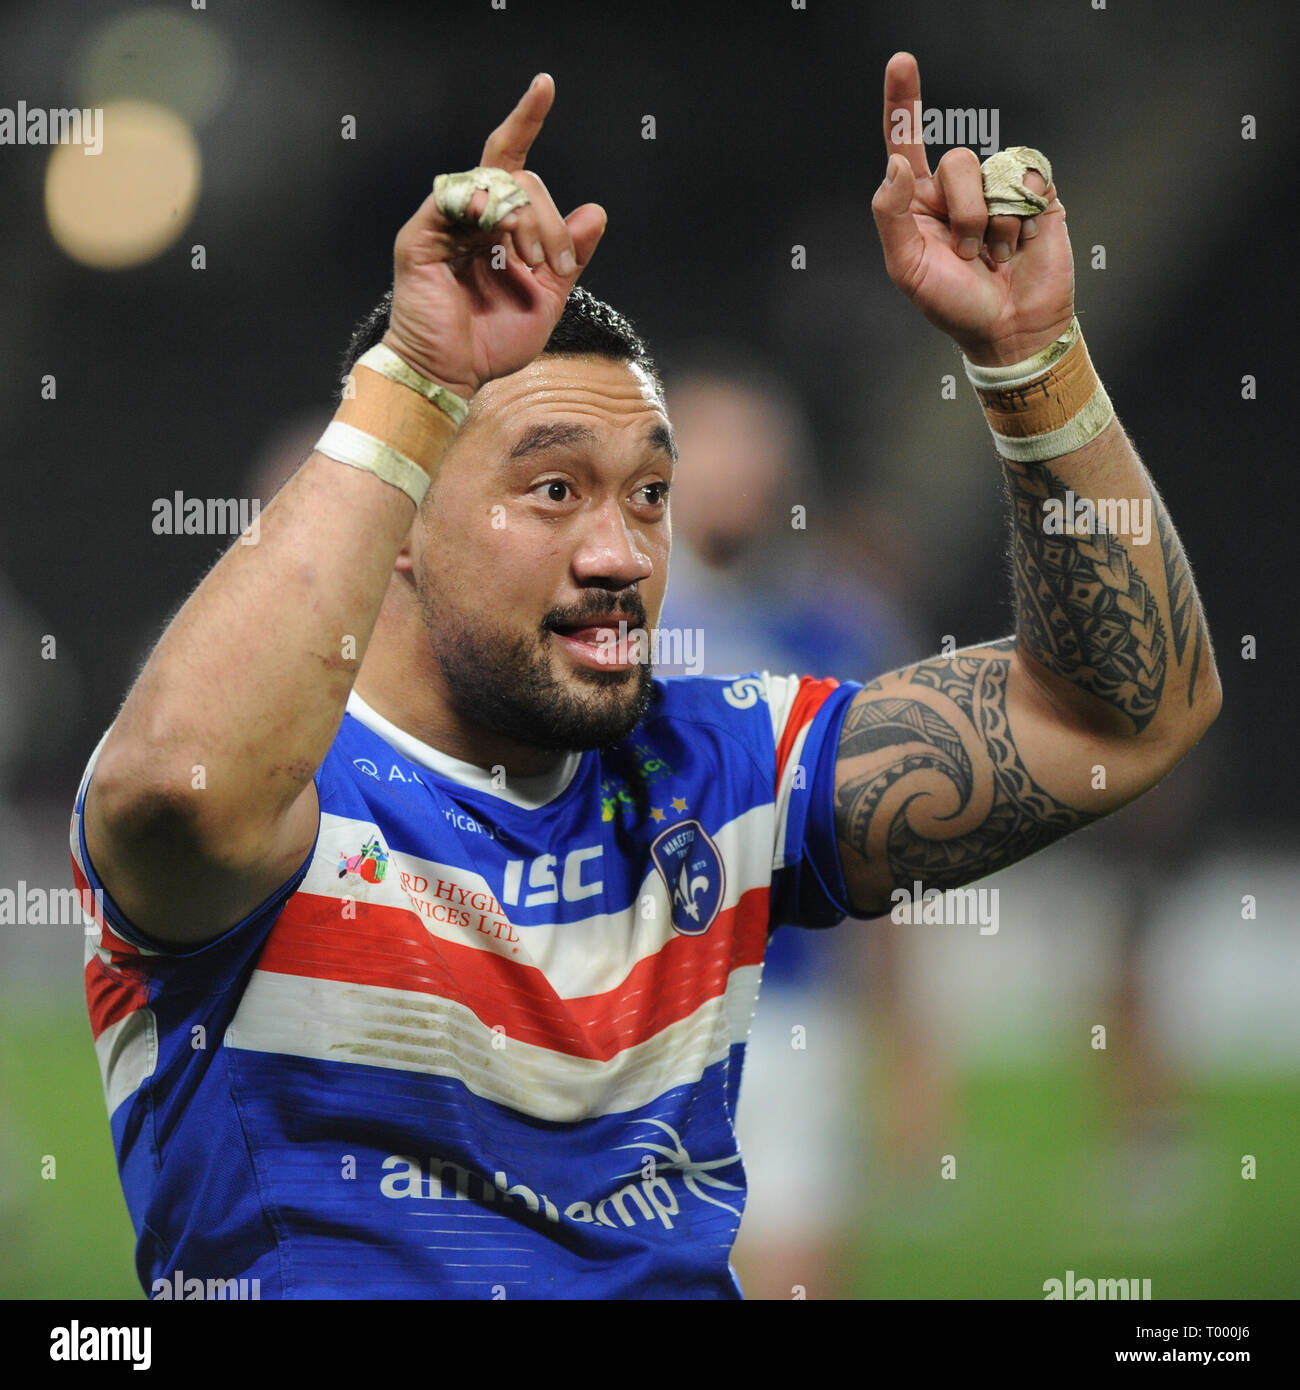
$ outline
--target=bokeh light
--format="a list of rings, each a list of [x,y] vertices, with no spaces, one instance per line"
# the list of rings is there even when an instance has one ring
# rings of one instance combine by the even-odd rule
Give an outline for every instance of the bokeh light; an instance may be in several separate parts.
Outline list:
[[[190,222],[201,185],[201,158],[190,126],[174,112],[148,102],[126,101],[109,104],[103,111],[103,151],[89,156],[80,145],[60,145],[52,152],[46,172],[45,203],[48,226],[55,241],[70,258],[95,269],[123,269],[146,263],[175,243]]]
[[[192,126],[201,126],[227,99],[233,82],[234,64],[228,41],[209,19],[156,6],[146,6],[116,17],[93,29],[77,49],[72,74],[79,105],[101,106],[111,102],[130,99],[150,101],[180,113]]]

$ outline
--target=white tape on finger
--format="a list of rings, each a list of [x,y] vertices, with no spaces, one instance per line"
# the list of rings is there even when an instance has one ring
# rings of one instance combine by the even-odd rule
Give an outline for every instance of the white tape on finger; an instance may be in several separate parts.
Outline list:
[[[478,166],[468,171],[437,175],[433,187],[435,201],[440,211],[453,222],[470,225],[489,231],[511,212],[530,203],[530,198],[507,171],[494,167]],[[475,193],[481,190],[488,192],[487,204],[476,219],[468,210]]]
[[[1043,153],[1030,147],[1016,146],[996,153],[981,164],[985,198],[991,216],[1010,215],[1025,217],[1034,216],[1046,210],[1049,200],[1025,186],[1024,176],[1031,169],[1038,171],[1049,188],[1052,181],[1051,164]]]

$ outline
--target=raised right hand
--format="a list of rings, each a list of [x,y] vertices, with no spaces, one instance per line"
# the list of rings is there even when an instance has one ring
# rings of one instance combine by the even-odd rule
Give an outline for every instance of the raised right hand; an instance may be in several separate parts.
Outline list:
[[[432,193],[397,234],[394,253],[395,270],[393,304],[384,342],[416,370],[467,399],[485,382],[520,370],[541,352],[564,308],[570,290],[590,260],[606,225],[606,214],[598,204],[583,204],[562,220],[541,179],[523,165],[554,98],[554,82],[547,73],[537,75],[515,108],[487,139],[479,165],[507,170],[532,200],[507,216],[490,232],[451,222],[438,208]],[[493,246],[505,248],[505,265],[493,267]],[[469,207],[478,214],[488,199],[480,190]]]

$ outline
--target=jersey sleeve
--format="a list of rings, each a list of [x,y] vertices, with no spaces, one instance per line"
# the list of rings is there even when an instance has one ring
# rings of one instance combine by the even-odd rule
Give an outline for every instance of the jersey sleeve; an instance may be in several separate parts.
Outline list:
[[[117,905],[96,870],[86,844],[83,817],[86,796],[107,732],[92,754],[79,785],[70,824],[70,846],[74,882],[88,919],[87,934],[104,965],[126,968],[137,980],[182,970],[194,980],[201,976],[204,990],[220,990],[235,977],[261,945],[282,907],[303,880],[315,854],[315,844],[297,871],[242,920],[212,940],[188,947],[160,942],[139,929]],[[179,918],[186,911],[186,903],[179,899],[174,907]]]
[[[772,867],[772,924],[817,928],[837,925],[850,911],[835,832],[834,803],[835,766],[841,723],[861,683],[793,676],[765,676],[768,706],[775,749],[775,826]]]

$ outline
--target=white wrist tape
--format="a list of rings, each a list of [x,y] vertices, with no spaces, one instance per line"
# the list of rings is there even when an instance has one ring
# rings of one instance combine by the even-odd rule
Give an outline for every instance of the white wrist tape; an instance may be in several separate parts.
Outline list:
[[[327,428],[315,446],[316,451],[344,464],[372,473],[406,493],[419,509],[430,482],[430,477],[419,465],[396,449],[348,424],[335,420]]]
[[[975,365],[963,356],[967,378],[978,389],[1004,390],[1023,386],[1047,372],[1075,343],[1081,334],[1076,315],[1072,320],[1070,328],[1039,352],[1021,362],[1002,366]]]
[[[414,390],[446,414],[458,426],[466,419],[469,404],[460,396],[446,388],[436,384],[412,368],[397,354],[382,342],[372,347],[357,360],[357,365],[364,366],[395,382]]]
[[[999,456],[1018,461],[1042,461],[1075,451],[1098,436],[1114,419],[1114,408],[1091,363],[1075,317],[1069,330],[1031,358],[1011,365],[996,367],[975,365],[963,357],[967,376],[981,400]]]

